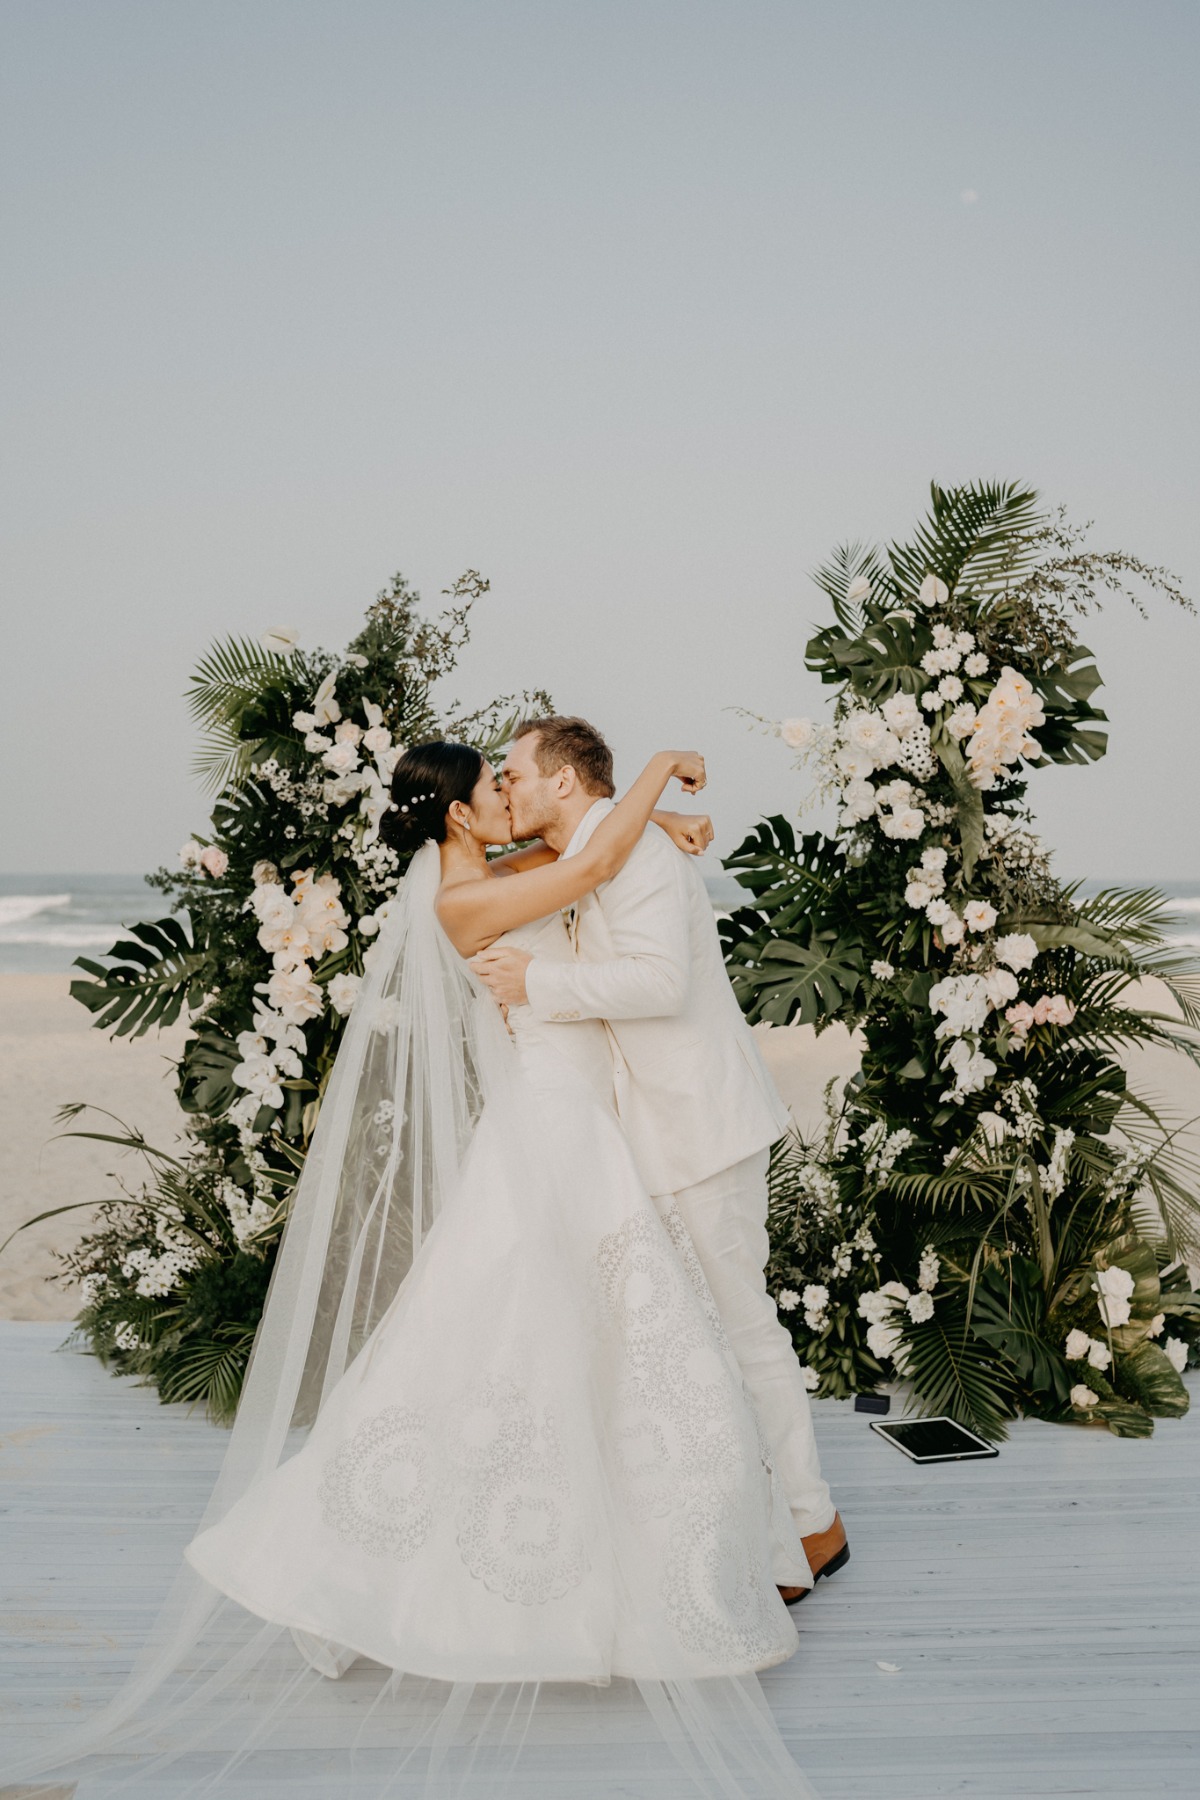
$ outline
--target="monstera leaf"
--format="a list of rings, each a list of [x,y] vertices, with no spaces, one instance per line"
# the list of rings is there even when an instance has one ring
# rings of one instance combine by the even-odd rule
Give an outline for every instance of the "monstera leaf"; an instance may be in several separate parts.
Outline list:
[[[1063,1357],[1043,1339],[1045,1295],[1038,1266],[1029,1259],[1013,1255],[1003,1267],[988,1266],[981,1272],[974,1295],[970,1324],[974,1335],[999,1351],[1013,1366],[1021,1378],[1041,1394],[1051,1391],[1059,1402],[1067,1402],[1072,1381]]]
[[[788,939],[770,938],[762,944],[753,935],[727,945],[728,976],[749,1022],[762,1021],[777,1025],[800,1023],[820,1026],[845,1015],[862,981],[862,954],[858,946],[843,945],[836,932],[810,932],[806,943],[801,935]]]
[[[174,1024],[184,1005],[200,1006],[212,973],[210,946],[198,930],[194,942],[178,917],[168,917],[154,923],[142,922],[129,927],[130,936],[117,942],[109,953],[112,967],[81,957],[75,963],[94,979],[73,981],[69,993],[95,1015],[96,1024],[118,1036],[139,1036],[149,1030]]]

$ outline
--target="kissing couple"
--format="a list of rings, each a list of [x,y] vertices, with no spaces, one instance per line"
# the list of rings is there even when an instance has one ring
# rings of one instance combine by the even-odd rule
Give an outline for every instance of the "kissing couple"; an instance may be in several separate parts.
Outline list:
[[[850,1555],[817,1459],[806,1386],[765,1285],[768,1150],[790,1124],[727,980],[711,905],[693,857],[712,839],[709,821],[655,810],[672,777],[690,794],[705,786],[704,760],[693,752],[660,752],[615,803],[611,750],[585,720],[553,716],[521,723],[498,773],[471,747],[438,741],[410,748],[396,765],[380,835],[412,860],[370,949],[286,1227],[225,1465],[132,1711],[156,1694],[160,1745],[209,1777],[204,1793],[257,1794],[224,1770],[269,1780],[271,1747],[314,1733],[340,1796],[552,1794],[563,1754],[586,1760],[597,1793],[786,1800],[808,1792],[755,1679],[798,1648],[791,1606]],[[126,1767],[112,1793],[161,1793]]]

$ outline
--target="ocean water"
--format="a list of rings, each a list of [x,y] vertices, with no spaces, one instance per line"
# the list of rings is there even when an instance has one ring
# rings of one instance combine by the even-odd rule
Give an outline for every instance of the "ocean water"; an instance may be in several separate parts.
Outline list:
[[[141,876],[68,873],[56,875],[0,875],[0,973],[61,973],[69,971],[78,955],[98,957],[110,948],[123,926],[164,915],[165,897],[148,887]],[[1156,884],[1174,899],[1177,922],[1172,935],[1182,944],[1200,950],[1200,882],[1161,882]],[[738,904],[745,893],[731,877],[717,870],[705,877],[715,911],[723,912]]]
[[[123,926],[163,916],[167,909],[165,897],[149,887],[140,875],[60,874],[0,875],[0,973],[62,973],[71,970],[76,956],[100,957],[112,946]]]

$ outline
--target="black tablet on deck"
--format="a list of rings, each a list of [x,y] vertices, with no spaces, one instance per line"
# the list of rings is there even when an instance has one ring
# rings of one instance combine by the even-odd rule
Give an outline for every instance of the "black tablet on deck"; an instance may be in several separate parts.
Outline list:
[[[948,1417],[890,1422],[871,1421],[870,1429],[888,1440],[912,1461],[919,1463],[940,1462],[997,1457],[998,1449]]]

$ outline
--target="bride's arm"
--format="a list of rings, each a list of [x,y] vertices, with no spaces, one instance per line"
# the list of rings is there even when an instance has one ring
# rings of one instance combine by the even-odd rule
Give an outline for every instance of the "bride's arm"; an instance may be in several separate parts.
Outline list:
[[[677,848],[690,855],[701,855],[715,837],[711,819],[706,814],[687,814],[656,808],[651,814],[651,822],[659,826]],[[489,875],[505,876],[544,866],[556,860],[559,855],[539,839],[523,847],[492,858],[489,864]]]
[[[639,840],[669,779],[677,776],[686,792],[698,792],[705,782],[703,757],[691,752],[662,752],[653,757],[631,788],[595,830],[586,846],[578,854],[496,880],[464,881],[443,890],[438,899],[438,916],[448,936],[463,956],[472,956],[507,931],[562,910],[613,877],[622,868]]]

